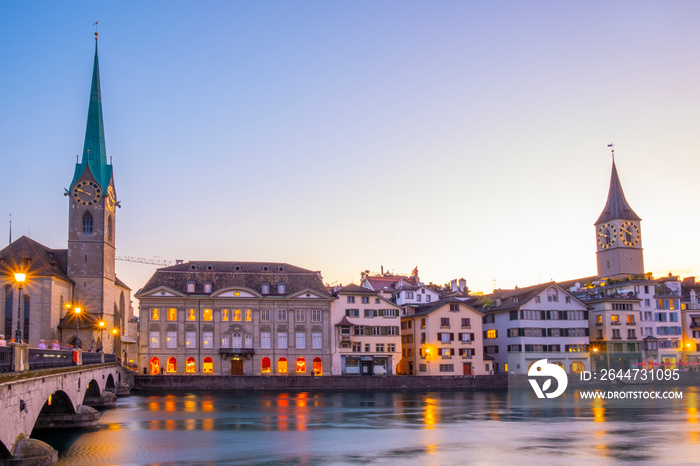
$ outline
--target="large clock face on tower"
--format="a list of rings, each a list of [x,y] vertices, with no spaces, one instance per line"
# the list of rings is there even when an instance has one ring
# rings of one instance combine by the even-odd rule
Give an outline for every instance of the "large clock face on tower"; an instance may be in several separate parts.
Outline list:
[[[615,225],[607,223],[600,226],[597,231],[597,242],[600,248],[605,249],[610,248],[615,242],[617,238],[617,231]]]
[[[83,205],[88,206],[96,204],[101,199],[101,189],[97,183],[90,181],[83,181],[76,184],[72,194],[75,201]]]
[[[107,209],[111,212],[114,212],[116,204],[116,197],[114,189],[110,186],[109,186],[107,191],[106,204]]]
[[[627,246],[635,246],[639,244],[640,240],[640,232],[639,228],[637,224],[631,221],[625,221],[620,224],[620,238],[623,244]]]

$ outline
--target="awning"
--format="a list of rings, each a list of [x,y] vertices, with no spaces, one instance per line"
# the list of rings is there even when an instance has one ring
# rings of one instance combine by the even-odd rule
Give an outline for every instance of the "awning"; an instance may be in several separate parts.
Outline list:
[[[138,343],[134,339],[128,336],[121,336],[120,338],[122,343],[134,343],[132,344]]]

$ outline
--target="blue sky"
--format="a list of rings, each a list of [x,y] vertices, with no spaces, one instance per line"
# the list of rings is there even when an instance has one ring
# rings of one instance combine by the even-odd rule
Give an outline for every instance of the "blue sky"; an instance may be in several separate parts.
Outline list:
[[[700,273],[696,200],[700,198],[698,145],[699,77],[698,2],[445,2],[25,2],[0,2],[0,61],[0,151],[4,173],[0,210],[5,225],[12,212],[14,239],[25,234],[50,247],[66,248],[68,200],[61,194],[71,181],[76,154],[82,151],[94,46],[92,22],[99,21],[100,66],[107,152],[113,159],[118,198],[117,255],[168,259],[278,261],[322,271],[326,282],[359,282],[360,270],[408,272],[418,264],[422,280],[440,283],[464,276],[473,291],[595,275],[595,222],[605,203],[612,163],[607,143],[616,144],[616,162],[628,201],[641,218],[646,269],[656,275]],[[136,291],[155,270],[145,265],[118,262],[118,275]]]

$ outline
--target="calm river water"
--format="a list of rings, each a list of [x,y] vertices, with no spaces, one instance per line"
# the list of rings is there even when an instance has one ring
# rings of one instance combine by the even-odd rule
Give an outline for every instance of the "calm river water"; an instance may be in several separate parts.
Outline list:
[[[696,464],[700,463],[700,434],[698,389],[685,387],[683,400],[676,400],[651,407],[640,405],[623,408],[611,408],[600,402],[585,401],[573,396],[553,408],[542,408],[519,403],[505,392],[470,391],[466,392],[399,392],[247,393],[234,392],[152,393],[136,392],[132,396],[119,399],[117,408],[103,411],[98,429],[40,437],[59,450],[59,465],[157,465],[196,464],[215,465],[238,464],[277,465],[375,464],[428,465],[475,464],[607,464],[621,462]]]

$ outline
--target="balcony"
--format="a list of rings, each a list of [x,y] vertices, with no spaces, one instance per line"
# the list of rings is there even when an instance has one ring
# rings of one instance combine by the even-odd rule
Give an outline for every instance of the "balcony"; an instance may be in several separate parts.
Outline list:
[[[619,321],[613,321],[612,320],[611,325],[621,325],[621,322]]]
[[[441,325],[440,328],[443,329],[450,329],[451,327],[451,325],[449,324],[445,325]]]
[[[636,325],[636,322],[634,321],[630,321],[626,322],[626,325]]]
[[[700,328],[700,322],[699,322],[694,321],[690,323],[690,328],[692,329],[696,329]]]
[[[472,341],[470,340],[460,340],[460,343],[463,344],[472,344]]]
[[[462,359],[471,359],[474,357],[470,354],[463,354],[462,357]]]
[[[219,354],[226,356],[251,356],[255,354],[254,348],[219,348]]]

